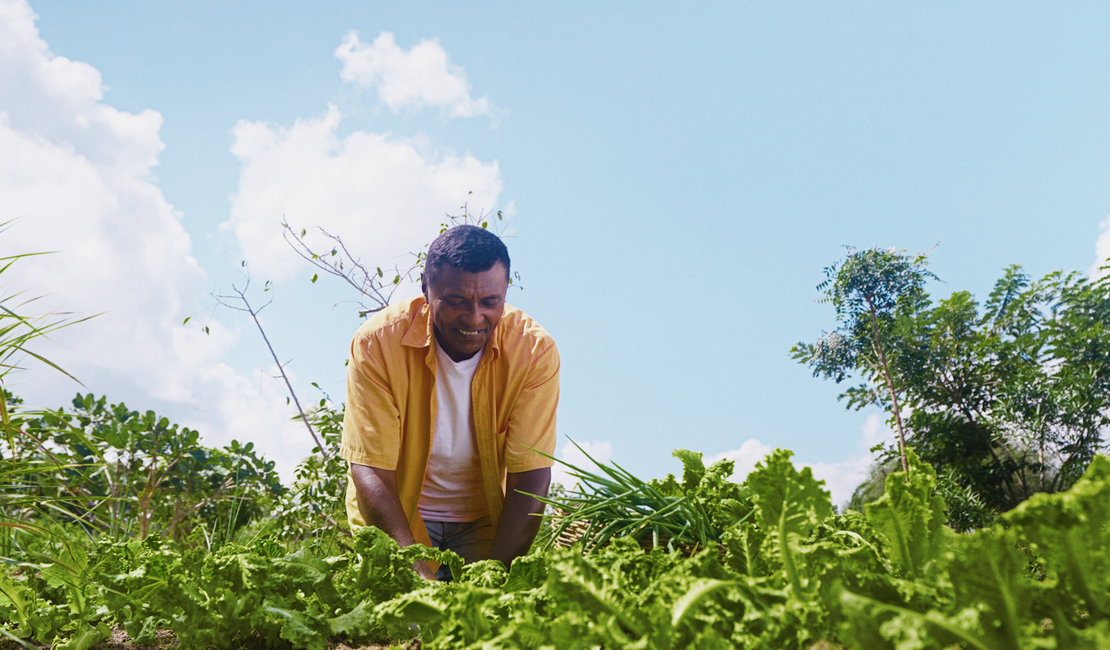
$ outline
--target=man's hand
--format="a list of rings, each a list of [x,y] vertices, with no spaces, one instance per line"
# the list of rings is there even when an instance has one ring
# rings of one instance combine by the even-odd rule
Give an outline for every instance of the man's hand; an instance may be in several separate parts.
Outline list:
[[[428,563],[424,560],[418,560],[411,568],[421,577],[429,581],[435,581],[437,580]]]
[[[532,497],[519,492],[523,492],[545,497],[550,486],[551,474],[550,468],[543,468],[519,473],[508,473],[506,479],[506,497],[490,551],[490,559],[500,560],[507,568],[512,560],[527,553],[539,530],[542,520],[538,515],[543,513],[544,505]]]
[[[384,531],[402,547],[409,546],[416,543],[396,492],[396,472],[352,463],[350,467],[359,509],[366,523]],[[426,561],[418,561],[413,565],[413,570],[426,580],[436,580]]]

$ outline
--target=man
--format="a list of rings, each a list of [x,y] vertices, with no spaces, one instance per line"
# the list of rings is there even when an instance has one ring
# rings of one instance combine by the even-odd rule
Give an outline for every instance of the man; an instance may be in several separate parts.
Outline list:
[[[511,263],[501,239],[481,227],[458,226],[445,231],[430,245],[421,282],[423,295],[384,309],[359,327],[352,342],[347,384],[347,402],[341,454],[350,463],[346,511],[352,528],[373,524],[404,546],[416,543],[453,550],[467,562],[490,558],[507,564],[528,550],[539,529],[542,504],[524,493],[547,496],[552,460],[537,452],[554,453],[560,360],[552,337],[530,317],[505,303]],[[434,568],[418,562],[414,570],[432,580]],[[433,576],[439,580],[451,577],[445,565]]]

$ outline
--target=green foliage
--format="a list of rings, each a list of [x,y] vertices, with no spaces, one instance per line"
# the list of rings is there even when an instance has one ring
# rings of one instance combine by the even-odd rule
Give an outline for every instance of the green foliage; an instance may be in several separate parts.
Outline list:
[[[102,542],[90,558],[82,592],[51,590],[52,566],[39,566],[41,573],[23,573],[2,583],[17,597],[8,599],[16,613],[17,635],[47,642],[72,629],[71,641],[84,634],[82,626],[103,630],[108,623],[119,623],[138,644],[149,645],[160,628],[174,629],[183,649],[226,649],[242,645],[249,637],[259,637],[269,647],[287,646],[324,650],[328,637],[347,635],[383,639],[388,619],[370,609],[372,604],[385,603],[417,589],[423,581],[409,568],[416,559],[425,558],[458,563],[455,555],[420,547],[401,549],[379,529],[367,528],[359,532],[344,555],[325,557],[308,545],[291,554],[273,539],[263,539],[246,546],[227,544],[212,554],[200,548],[183,554],[156,537],[128,542]],[[0,614],[6,613],[0,600]]]
[[[800,474],[790,461],[793,452],[778,449],[758,464],[747,480],[757,507],[756,522],[760,528],[773,538],[790,584],[796,595],[804,592],[802,579],[796,564],[793,546],[798,538],[805,538],[833,512],[829,492],[823,489],[823,482],[813,479],[811,468],[805,467]]]
[[[873,404],[886,407],[895,421],[904,472],[909,470],[905,449],[906,442],[898,395],[902,389],[891,366],[901,339],[896,324],[927,301],[923,287],[926,279],[936,277],[925,269],[925,255],[912,256],[889,249],[849,250],[846,259],[825,269],[826,279],[817,287],[834,306],[837,320],[841,325],[836,331],[823,336],[814,344],[798,343],[791,351],[795,358],[813,368],[814,375],[834,379],[838,384],[853,372],[862,371],[871,382],[845,391],[850,406],[858,408]]]
[[[108,637],[108,630],[102,620],[95,585],[90,580],[90,567],[89,547],[59,534],[57,525],[50,529],[30,528],[31,535],[23,554],[24,562],[9,562],[16,569],[7,575],[0,571],[0,619],[15,623],[19,632],[16,638],[28,638],[41,643],[50,643],[56,639],[67,639],[67,648],[87,648]]]
[[[945,543],[945,505],[943,499],[935,495],[936,475],[932,467],[921,463],[911,448],[907,453],[911,472],[893,472],[887,476],[885,494],[865,507],[867,521],[886,539],[893,564],[905,575],[915,578],[926,578],[929,563],[938,556]]]
[[[33,351],[29,346],[35,340],[61,328],[87,320],[68,321],[51,314],[27,315],[25,308],[37,298],[25,299],[18,293],[0,295],[0,429],[3,433],[0,437],[0,523],[8,523],[7,530],[0,526],[0,554],[6,555],[10,551],[12,540],[10,522],[5,522],[10,516],[9,510],[13,507],[8,483],[12,477],[20,478],[18,449],[21,443],[18,423],[14,421],[11,408],[19,403],[3,385],[9,373],[19,369],[18,364],[28,356],[72,378],[67,372],[48,359]],[[6,272],[19,260],[43,253],[30,253],[0,257],[0,275]],[[0,235],[11,226],[12,221],[0,222]]]
[[[458,556],[418,545],[402,548],[377,528],[362,528],[351,538],[306,538],[291,553],[284,539],[263,536],[249,543],[183,550],[168,537],[60,546],[41,533],[26,561],[0,569],[0,616],[12,637],[84,650],[103,642],[110,626],[120,625],[137,644],[153,644],[159,629],[173,629],[182,649],[260,647],[323,650],[341,642],[351,646],[394,643],[417,637],[428,650],[479,648],[725,648],[807,650],[816,647],[903,649],[1103,648],[1110,637],[1110,461],[1099,455],[1069,492],[1035,496],[1004,517],[1004,522],[968,535],[943,528],[944,506],[935,496],[936,472],[910,452],[911,473],[892,472],[882,496],[862,513],[834,514],[822,484],[790,463],[790,452],[778,450],[761,462],[743,485],[718,483],[732,467],[705,468],[699,453],[681,451],[684,473],[652,484],[673,499],[730,494],[747,499],[751,515],[730,523],[722,535],[722,548],[710,543],[690,553],[644,548],[630,536],[616,536],[584,553],[582,547],[556,548],[517,559],[509,569],[489,560],[461,567]],[[456,583],[425,582],[410,567],[419,558],[451,563]]]
[[[942,587],[927,605],[901,605],[844,591],[842,603],[848,616],[842,628],[843,642],[869,648],[944,648],[958,642],[964,647],[997,650],[1020,648],[1100,648],[1110,641],[1110,619],[1105,606],[1110,603],[1110,553],[1107,524],[1110,519],[1110,461],[1102,456],[1094,458],[1085,476],[1067,493],[1036,495],[1003,517],[1005,522],[969,535],[952,536],[949,548],[937,547],[923,554],[934,564],[934,581]],[[919,498],[911,508],[921,512],[923,503]]]
[[[9,460],[0,460],[0,491],[5,498],[0,510],[0,521],[33,522],[49,517],[78,523],[92,535],[103,534],[113,539],[162,535],[187,544],[217,545],[231,538],[236,530],[267,509],[270,501],[283,492],[273,463],[259,457],[252,443],[243,445],[236,441],[221,450],[201,446],[198,432],[174,424],[150,411],[141,413],[90,395],[77,395],[70,410],[13,411],[12,424],[15,431],[12,445],[7,447]],[[172,492],[174,499],[163,497]]]
[[[1066,493],[1054,495],[1035,495],[1004,517],[1015,537],[1026,545],[1040,563],[1047,567],[1045,583],[1052,601],[1051,612],[1066,615],[1071,626],[1080,623],[1074,617],[1077,610],[1104,617],[1110,617],[1110,495],[1110,460],[1105,456],[1096,456],[1092,461],[1085,476]]]
[[[17,293],[0,295],[0,387],[9,373],[19,369],[18,363],[22,361],[21,357],[31,357],[72,378],[67,372],[48,359],[30,349],[29,345],[35,340],[61,328],[87,320],[68,321],[57,317],[53,313],[26,315],[25,307],[38,298],[24,299]],[[6,400],[0,400],[0,420],[9,448],[14,446],[15,442]],[[44,253],[29,253],[0,257],[0,275],[6,272],[19,260]],[[0,222],[0,235],[11,226],[12,221]]]
[[[937,476],[937,486],[934,493],[945,503],[947,525],[954,530],[961,532],[969,532],[976,529],[984,528],[992,524],[997,516],[994,509],[982,499],[982,497],[969,486],[961,484],[947,474]]]
[[[924,259],[867,251],[878,278],[886,264],[902,259],[901,271],[886,274],[891,278],[903,273],[913,281],[893,284],[877,300],[874,321],[858,317],[867,301],[853,303],[851,290],[860,274],[843,275],[860,252],[851,252],[843,267],[821,285],[836,307],[841,328],[811,344],[798,343],[793,356],[813,368],[815,375],[841,382],[855,374],[865,381],[840,395],[851,408],[876,405],[900,417],[895,403],[910,414],[904,425],[907,439],[922,459],[936,467],[941,479],[938,487],[949,499],[949,521],[960,530],[989,524],[994,513],[1009,510],[1034,493],[1063,491],[1072,485],[1103,446],[1102,432],[1110,421],[1110,279],[1091,281],[1078,274],[1055,272],[1034,283],[1017,265],[1009,267],[981,306],[968,291],[958,291],[934,304],[922,289]],[[877,351],[885,355],[885,370]],[[875,345],[877,333],[883,345]]]
[[[673,455],[683,463],[684,470],[681,484],[671,474],[663,481],[644,482],[615,464],[597,463],[602,474],[596,474],[552,458],[571,469],[568,473],[579,481],[573,489],[554,493],[539,499],[552,508],[545,517],[551,523],[547,538],[550,544],[579,521],[589,522],[579,539],[587,550],[598,549],[613,539],[624,537],[640,540],[647,546],[692,547],[700,548],[712,541],[719,541],[726,527],[751,515],[752,507],[746,491],[738,485],[727,480],[733,471],[734,463],[725,459],[705,469],[701,453],[677,449]]]
[[[900,346],[899,333],[895,326],[899,319],[916,312],[927,299],[923,287],[926,280],[934,276],[925,269],[924,255],[912,256],[889,249],[865,249],[850,249],[846,259],[825,269],[826,279],[817,287],[834,307],[839,329],[825,334],[812,344],[800,342],[791,351],[794,358],[811,367],[814,375],[840,383],[857,372],[862,372],[865,378],[873,381],[849,389],[840,397],[847,398],[849,407],[860,408],[873,404],[890,410],[889,394],[883,390],[884,374],[880,352],[896,354]],[[884,345],[875,345],[877,335]]]
[[[326,398],[322,398],[316,409],[308,414],[309,421],[322,438],[328,452],[326,459],[315,449],[296,468],[292,488],[281,493],[261,529],[262,533],[288,541],[298,541],[309,538],[332,540],[349,535],[345,503],[347,483],[347,463],[339,454],[345,408],[341,405],[338,409]]]
[[[751,516],[754,513],[749,491],[728,479],[733,475],[735,465],[734,461],[723,459],[706,468],[703,462],[701,453],[680,449],[671,453],[683,463],[683,476],[680,490],[677,495],[684,496],[691,500],[698,510],[709,514],[709,519],[714,531],[711,539],[717,540],[724,531]],[[652,485],[663,486],[674,480],[669,474],[661,484],[652,480]]]

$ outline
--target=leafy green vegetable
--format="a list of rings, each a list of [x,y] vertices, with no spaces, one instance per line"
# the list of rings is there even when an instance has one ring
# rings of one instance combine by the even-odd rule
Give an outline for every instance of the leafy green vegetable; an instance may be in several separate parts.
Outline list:
[[[945,506],[932,495],[934,471],[911,454],[910,482],[900,472],[891,476],[884,495],[866,513],[833,514],[827,493],[807,468],[798,472],[782,449],[761,461],[743,486],[725,485],[728,465],[703,466],[700,455],[683,451],[684,476],[654,483],[656,493],[693,504],[731,493],[753,508],[721,532],[723,550],[712,542],[683,554],[660,547],[646,549],[630,535],[617,536],[583,554],[583,547],[547,549],[517,559],[509,569],[488,561],[462,566],[457,555],[416,545],[402,549],[379,529],[362,527],[336,554],[332,541],[308,539],[291,552],[277,538],[185,551],[161,538],[103,543],[65,555],[66,562],[25,562],[0,569],[0,615],[12,623],[6,637],[52,644],[68,650],[90,650],[104,639],[110,625],[121,625],[138,644],[153,644],[159,629],[173,629],[183,650],[225,650],[251,642],[273,648],[324,650],[334,644],[392,644],[417,637],[427,650],[487,648],[723,648],[806,650],[816,647],[919,649],[1105,648],[1110,637],[1110,564],[1107,529],[1110,518],[1110,460],[1098,456],[1070,492],[1035,497],[1005,517],[1003,524],[971,534],[956,534],[942,527]],[[459,579],[451,583],[426,582],[410,569],[417,558],[450,563]]]
[[[942,498],[933,495],[936,485],[936,475],[932,467],[922,463],[911,448],[907,448],[906,454],[911,472],[893,472],[886,478],[886,493],[877,500],[866,505],[865,509],[868,522],[888,541],[892,560],[897,567],[909,576],[924,576],[927,564],[938,556],[943,549],[945,540],[945,506]]]
[[[813,478],[811,469],[806,467],[799,473],[790,461],[793,452],[778,449],[756,465],[756,469],[747,477],[747,485],[752,491],[756,509],[756,520],[760,528],[774,536],[780,560],[785,568],[786,576],[795,594],[799,595],[804,592],[803,580],[796,563],[792,543],[799,537],[806,537],[825,519],[832,514],[833,509],[829,492],[822,487],[824,482]]]
[[[1046,570],[1045,582],[1053,588],[1045,595],[1051,600],[1053,609],[1067,613],[1070,624],[1081,625],[1085,622],[1075,616],[1074,611],[1088,612],[1089,616],[1110,617],[1110,470],[1110,459],[1098,455],[1092,461],[1086,473],[1068,492],[1054,495],[1036,494],[1003,518],[1011,527],[1011,535],[1026,544]]]

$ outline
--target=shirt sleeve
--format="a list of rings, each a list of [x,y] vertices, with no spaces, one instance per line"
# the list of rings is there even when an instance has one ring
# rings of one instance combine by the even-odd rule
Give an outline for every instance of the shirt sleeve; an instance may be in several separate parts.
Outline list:
[[[401,440],[400,412],[391,387],[379,340],[370,333],[360,331],[353,337],[347,373],[347,398],[340,455],[349,462],[394,471],[398,463]]]
[[[531,366],[523,388],[514,405],[509,418],[505,451],[505,467],[508,472],[521,472],[552,466],[554,461],[538,452],[553,456],[556,443],[556,414],[559,396],[559,382],[560,360],[557,348],[553,343],[537,357]]]

